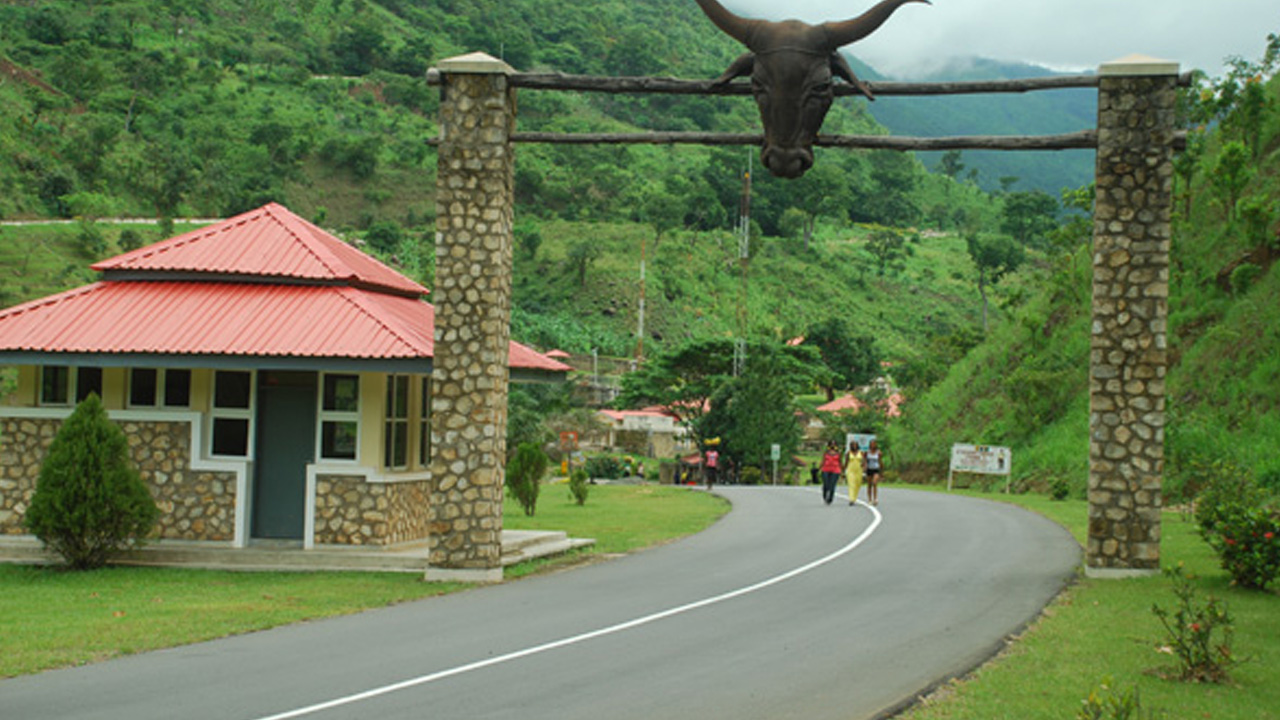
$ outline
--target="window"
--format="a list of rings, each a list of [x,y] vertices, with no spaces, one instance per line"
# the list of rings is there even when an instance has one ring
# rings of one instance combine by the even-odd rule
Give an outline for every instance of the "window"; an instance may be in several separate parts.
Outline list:
[[[136,368],[130,370],[129,387],[129,406],[134,407],[154,407],[156,403],[159,371],[152,369]]]
[[[409,411],[409,377],[405,375],[388,375],[384,430],[384,466],[388,469],[404,469],[408,465]]]
[[[419,464],[423,467],[430,468],[431,456],[431,377],[422,377],[419,411]]]
[[[252,373],[245,371],[217,371],[215,375],[210,450],[212,455],[243,457],[248,457],[251,428]]]
[[[164,372],[164,389],[163,404],[167,407],[178,407],[185,408],[190,407],[191,371],[186,369],[169,369]]]
[[[325,374],[323,378],[320,417],[320,454],[322,459],[357,460],[359,417],[359,376],[347,374]]]
[[[132,368],[129,375],[129,406],[134,407],[154,407],[158,406],[187,408],[190,403],[191,370],[172,369]]]
[[[39,404],[49,406],[65,406],[82,401],[91,393],[95,393],[101,398],[102,392],[102,368],[90,367],[72,368],[68,366],[42,366]]]
[[[41,372],[40,405],[67,405],[71,396],[70,368],[66,366],[43,366]]]

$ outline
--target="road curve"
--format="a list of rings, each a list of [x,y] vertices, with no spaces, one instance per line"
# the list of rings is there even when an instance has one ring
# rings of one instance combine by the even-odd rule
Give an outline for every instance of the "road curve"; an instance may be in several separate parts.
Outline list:
[[[735,506],[725,519],[697,536],[615,561],[326,621],[314,622],[0,682],[0,717],[22,720],[212,719],[463,718],[577,719],[792,718],[852,720],[875,717],[941,680],[974,667],[1035,616],[1072,575],[1079,562],[1080,547],[1063,529],[1039,516],[1005,504],[918,491],[885,489],[879,509],[822,504],[816,488],[718,488]]]

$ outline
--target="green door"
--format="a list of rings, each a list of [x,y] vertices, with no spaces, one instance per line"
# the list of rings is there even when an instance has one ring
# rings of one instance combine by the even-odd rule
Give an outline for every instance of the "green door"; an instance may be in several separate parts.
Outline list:
[[[317,372],[264,371],[259,373],[258,404],[252,509],[252,538],[301,540],[304,534],[306,498],[306,466],[315,459],[315,444],[317,392]]]

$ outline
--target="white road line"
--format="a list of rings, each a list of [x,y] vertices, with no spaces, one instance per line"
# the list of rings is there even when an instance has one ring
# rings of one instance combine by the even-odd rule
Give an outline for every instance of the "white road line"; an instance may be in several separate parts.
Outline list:
[[[871,525],[846,546],[826,556],[787,572],[746,587],[590,632],[480,661],[425,675],[305,707],[260,718],[256,720],[287,720],[359,702],[477,670],[614,634],[749,594],[786,581],[826,564],[852,551],[868,539],[881,523],[882,517],[876,508],[859,501],[859,505],[869,510],[874,515]]]

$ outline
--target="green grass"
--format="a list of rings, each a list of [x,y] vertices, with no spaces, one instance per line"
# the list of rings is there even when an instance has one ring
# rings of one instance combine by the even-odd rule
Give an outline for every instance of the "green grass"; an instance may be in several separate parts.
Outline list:
[[[299,621],[341,615],[461,590],[470,586],[456,583],[426,583],[417,575],[370,573],[241,573],[218,571],[115,567],[80,573],[28,566],[0,565],[0,677],[9,677],[269,628]],[[572,537],[593,537],[599,544],[588,553],[626,553],[705,529],[728,510],[726,502],[705,494],[667,487],[639,486],[594,486],[585,507],[569,504],[565,485],[545,487],[536,517],[527,519],[510,499],[504,507],[509,528],[567,530]],[[508,577],[521,577],[555,562],[508,569]]]
[[[1226,600],[1235,624],[1234,652],[1251,659],[1233,669],[1229,685],[1189,684],[1163,679],[1159,672],[1172,666],[1174,657],[1156,652],[1166,634],[1151,610],[1153,603],[1172,610],[1176,602],[1166,577],[1121,580],[1081,579],[1050,605],[1043,617],[998,658],[964,679],[947,685],[927,701],[901,716],[905,720],[982,720],[1074,717],[1084,698],[1109,675],[1115,688],[1138,687],[1143,708],[1163,713],[1163,718],[1212,718],[1216,720],[1271,720],[1280,717],[1280,595],[1234,589],[1207,545],[1198,536],[1193,522],[1176,512],[1166,511],[1163,522],[1162,561],[1168,567],[1182,562],[1187,572],[1196,576],[1202,600],[1211,594]],[[966,495],[1017,503],[1063,524],[1081,541],[1087,532],[1087,503],[1081,501],[1054,502],[1038,495],[1001,495],[963,490]]]

